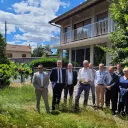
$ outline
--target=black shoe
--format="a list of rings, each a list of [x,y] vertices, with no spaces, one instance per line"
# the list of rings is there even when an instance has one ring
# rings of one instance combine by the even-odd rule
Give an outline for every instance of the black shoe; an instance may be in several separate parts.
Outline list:
[[[126,114],[123,110],[121,113],[122,116],[125,116]]]

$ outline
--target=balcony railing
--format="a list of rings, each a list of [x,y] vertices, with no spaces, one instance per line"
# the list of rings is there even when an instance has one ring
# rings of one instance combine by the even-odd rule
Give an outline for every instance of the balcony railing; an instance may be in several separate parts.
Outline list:
[[[115,23],[110,19],[104,19],[106,20],[102,20],[98,22],[92,23],[94,24],[89,24],[79,28],[73,30],[65,33],[62,33],[60,39],[61,37],[60,41],[62,42],[59,44],[63,44],[72,42],[85,39],[96,37],[108,34],[109,33],[115,31]]]

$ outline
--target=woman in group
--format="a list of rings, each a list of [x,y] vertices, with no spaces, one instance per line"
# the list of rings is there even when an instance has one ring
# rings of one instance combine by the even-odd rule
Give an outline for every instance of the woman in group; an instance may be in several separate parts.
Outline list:
[[[118,112],[124,114],[122,115],[128,114],[128,67],[127,67],[123,69],[124,76],[120,77],[119,84],[120,92],[119,103],[118,108]]]

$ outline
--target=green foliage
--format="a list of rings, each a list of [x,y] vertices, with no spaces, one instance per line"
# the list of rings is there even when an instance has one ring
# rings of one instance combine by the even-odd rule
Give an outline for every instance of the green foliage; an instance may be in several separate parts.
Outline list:
[[[20,76],[21,75],[25,77],[23,78],[28,78],[28,75],[29,77],[32,73],[32,70],[27,64],[23,63],[19,64],[17,64],[17,68]]]
[[[0,64],[9,64],[9,61],[6,55],[6,43],[4,37],[3,39],[1,32],[0,35]]]
[[[128,65],[128,1],[126,0],[112,0],[112,2],[110,6],[110,9],[111,17],[114,21],[116,24],[116,31],[111,33],[110,36],[111,43],[111,47],[110,49],[106,48],[105,49],[102,47],[106,52],[110,52],[110,54],[112,58],[111,64],[112,63],[114,65],[118,63],[122,63],[123,66]]]
[[[18,74],[17,70],[17,66],[12,62],[9,64],[0,64],[0,88],[2,88],[10,85],[10,78],[15,79],[17,78]]]
[[[43,67],[48,68],[52,68],[58,66],[56,65],[57,63],[58,58],[42,58],[38,60],[33,60],[30,62],[30,66],[32,66],[36,67],[40,64],[44,65],[43,66]],[[67,59],[65,59],[67,58],[63,59],[63,67],[67,67],[68,62],[69,63]],[[73,65],[78,65],[78,64],[73,62]]]
[[[33,50],[32,58],[33,57],[41,57],[46,55],[46,53],[47,55],[46,50],[50,50],[50,46],[48,45],[47,45],[43,47],[41,46],[43,45],[39,45],[38,47]]]

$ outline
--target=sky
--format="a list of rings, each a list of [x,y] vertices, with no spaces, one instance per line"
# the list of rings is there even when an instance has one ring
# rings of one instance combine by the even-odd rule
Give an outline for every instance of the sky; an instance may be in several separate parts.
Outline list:
[[[30,44],[33,49],[37,47],[37,45],[42,44],[40,45],[44,46],[48,44],[51,44],[51,37],[54,37],[60,33],[60,29],[56,27],[50,25],[48,22],[58,16],[64,13],[80,4],[84,2],[86,0],[0,0],[0,31],[3,35],[4,37],[5,29],[5,20],[7,23],[7,43],[10,44],[28,45]]]

